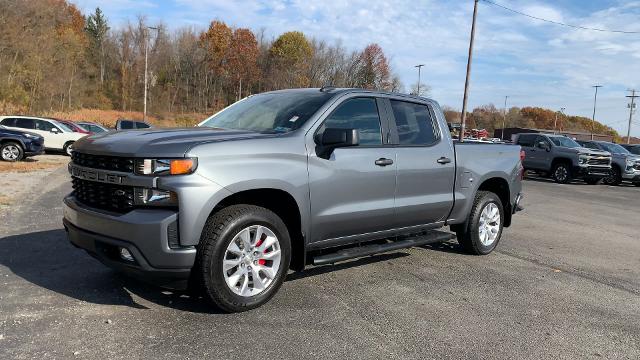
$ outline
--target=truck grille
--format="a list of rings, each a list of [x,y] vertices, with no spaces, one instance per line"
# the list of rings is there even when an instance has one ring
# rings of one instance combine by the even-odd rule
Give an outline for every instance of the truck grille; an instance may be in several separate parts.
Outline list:
[[[132,173],[134,168],[134,159],[132,158],[109,156],[94,155],[73,151],[71,157],[74,164],[85,167],[97,169],[116,171],[121,172]]]
[[[98,182],[89,181],[77,178],[72,178],[73,195],[75,196],[76,200],[88,206],[103,210],[121,213],[125,213],[133,209],[134,205],[134,188],[130,186],[117,185]]]
[[[608,158],[592,158],[587,161],[588,166],[589,165],[595,165],[606,166],[610,164],[610,159]]]

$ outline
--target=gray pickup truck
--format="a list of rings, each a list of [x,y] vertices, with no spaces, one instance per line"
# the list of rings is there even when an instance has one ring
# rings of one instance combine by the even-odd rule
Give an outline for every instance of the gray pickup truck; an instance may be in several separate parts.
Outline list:
[[[321,88],[283,90],[254,95],[229,106],[191,129],[147,129],[92,135],[76,143],[69,167],[74,191],[64,199],[64,225],[71,242],[113,268],[172,289],[196,289],[224,311],[244,311],[266,303],[280,287],[289,269],[299,271],[309,264],[320,265],[368,255],[457,238],[461,245],[472,254],[488,254],[497,246],[504,227],[510,225],[513,214],[520,209],[522,165],[520,148],[514,145],[453,143],[438,103],[419,97],[354,89]],[[438,229],[449,225],[456,235]]]
[[[596,184],[601,180],[607,178],[611,171],[612,158],[610,153],[602,150],[585,148],[572,139],[562,135],[558,135],[534,133],[524,133],[515,135],[514,142],[522,147],[525,152],[524,170],[531,170],[550,176],[558,183],[568,183],[575,179],[582,179],[589,184]]]
[[[600,150],[610,152],[612,155],[612,168],[609,176],[603,180],[607,185],[619,185],[623,180],[631,182],[636,186],[640,186],[640,156],[632,153],[627,149],[619,144],[603,141],[579,141],[580,144],[586,148],[594,150]]]

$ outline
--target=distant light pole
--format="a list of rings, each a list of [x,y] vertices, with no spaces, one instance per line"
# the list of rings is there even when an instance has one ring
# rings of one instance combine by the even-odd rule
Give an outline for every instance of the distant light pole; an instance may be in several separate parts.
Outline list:
[[[149,45],[148,36],[148,29],[155,30],[160,30],[156,27],[152,27],[148,26],[145,29],[145,59],[144,82],[144,88],[143,111],[143,121],[146,122],[147,120],[147,102],[148,80],[148,74],[147,76],[148,68],[148,49]]]
[[[420,90],[421,72],[421,67],[425,66],[424,64],[420,64],[413,67],[419,68],[418,69],[418,74],[417,91],[417,96],[420,96]]]
[[[596,108],[597,100],[598,88],[603,87],[602,85],[594,85],[593,88],[595,88],[594,101],[594,105],[592,119],[592,123],[591,140],[595,139],[594,138],[595,124],[595,120]]]
[[[464,135],[466,124],[466,114],[468,95],[468,91],[469,85],[473,51],[477,13],[478,1],[480,0],[474,0],[474,6],[470,39],[466,72],[465,84],[462,109],[460,130],[459,139],[462,142],[464,139]]]
[[[504,132],[506,124],[507,105],[507,100],[509,96],[505,96],[504,106],[503,119],[501,134],[501,140],[504,140]]]

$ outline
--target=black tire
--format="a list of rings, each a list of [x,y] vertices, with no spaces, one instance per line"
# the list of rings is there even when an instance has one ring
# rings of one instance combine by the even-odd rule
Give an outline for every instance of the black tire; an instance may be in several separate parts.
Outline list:
[[[286,225],[276,214],[269,210],[261,207],[250,205],[233,205],[218,211],[209,218],[203,230],[198,248],[196,263],[193,270],[195,280],[201,293],[210,301],[222,310],[228,312],[241,312],[256,308],[268,302],[275,294],[283,283],[290,265],[291,251],[290,237]],[[233,292],[226,283],[222,269],[222,263],[228,246],[235,236],[242,230],[252,225],[261,225],[269,228],[277,237],[280,245],[281,257],[281,263],[276,275],[266,289],[254,296],[241,296]]]
[[[595,185],[599,183],[601,179],[599,178],[585,178],[584,180],[587,184],[591,185]]]
[[[3,161],[14,162],[22,160],[24,157],[24,151],[21,145],[16,142],[11,141],[3,143],[0,147],[0,155]]]
[[[640,182],[636,182],[632,184],[636,186],[636,187],[640,187]]]
[[[68,156],[71,156],[71,152],[73,149],[73,147],[74,141],[70,141],[66,143],[65,143],[63,147],[64,154]]]
[[[502,234],[505,216],[504,215],[504,209],[500,198],[494,193],[486,191],[478,191],[475,197],[469,218],[465,224],[456,229],[457,240],[462,247],[468,252],[475,255],[485,255],[491,253],[495,248],[499,242]],[[497,204],[500,215],[500,219],[499,230],[496,238],[491,244],[487,245],[482,243],[479,233],[480,219],[482,212],[489,203]]]
[[[561,184],[565,184],[571,182],[572,179],[571,166],[563,162],[559,162],[553,167],[552,174],[554,181]]]
[[[620,184],[622,181],[622,177],[620,169],[616,166],[612,166],[611,171],[609,176],[604,179],[604,183],[608,185],[616,186]]]

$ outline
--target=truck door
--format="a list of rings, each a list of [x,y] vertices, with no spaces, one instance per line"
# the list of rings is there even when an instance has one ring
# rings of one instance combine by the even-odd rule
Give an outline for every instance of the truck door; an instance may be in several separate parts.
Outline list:
[[[318,156],[315,152],[313,140],[308,140],[309,152],[309,176],[311,231],[310,242],[326,241],[332,245],[351,243],[370,237],[372,233],[391,229],[393,225],[394,205],[394,196],[396,177],[395,148],[386,144],[386,123],[382,124],[377,99],[373,97],[351,97],[343,101],[333,109],[316,131],[310,132],[308,136],[312,137],[323,132],[326,128],[336,128],[357,129],[359,133],[359,145],[355,146],[335,149],[327,159]]]
[[[395,200],[396,208],[396,228],[430,224],[444,220],[449,213],[453,204],[453,187],[455,179],[455,164],[453,144],[449,139],[443,135],[445,130],[441,129],[434,110],[431,105],[399,100],[389,99],[387,103],[391,119],[391,127],[397,154],[397,180]]]
[[[533,160],[534,168],[540,170],[551,171],[551,165],[553,161],[553,157],[550,150],[553,145],[549,139],[544,136],[538,135],[534,141],[534,147],[532,151],[535,155]]]

